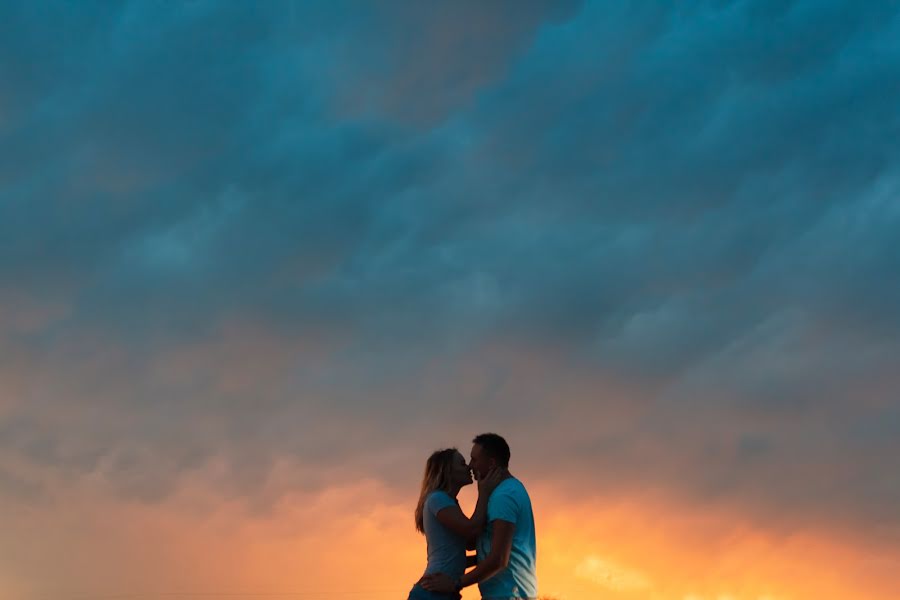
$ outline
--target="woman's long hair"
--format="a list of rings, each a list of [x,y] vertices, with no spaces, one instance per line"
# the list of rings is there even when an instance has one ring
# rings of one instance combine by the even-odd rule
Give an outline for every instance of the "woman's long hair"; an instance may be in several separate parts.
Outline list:
[[[429,457],[426,463],[420,494],[415,512],[416,530],[424,534],[424,504],[429,494],[436,490],[450,491],[451,483],[451,473],[454,459],[458,451],[455,447],[436,451]]]

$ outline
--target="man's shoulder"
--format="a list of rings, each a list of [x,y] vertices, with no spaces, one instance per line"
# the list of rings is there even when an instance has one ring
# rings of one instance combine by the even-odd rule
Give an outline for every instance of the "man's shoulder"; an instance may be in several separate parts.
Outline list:
[[[493,508],[498,510],[500,506],[520,507],[523,503],[523,499],[530,501],[527,491],[521,481],[514,477],[509,477],[498,484],[492,493],[488,503],[489,510]]]
[[[516,495],[523,495],[528,496],[527,490],[524,484],[517,478],[511,475],[510,477],[502,481],[497,487],[495,491],[500,491],[505,494]]]

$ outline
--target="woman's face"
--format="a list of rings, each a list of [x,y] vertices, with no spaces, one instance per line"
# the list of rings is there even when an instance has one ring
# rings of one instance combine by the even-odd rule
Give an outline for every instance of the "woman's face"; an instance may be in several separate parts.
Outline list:
[[[473,483],[471,471],[468,466],[465,459],[461,453],[457,452],[455,453],[451,470],[451,476],[455,485],[465,486]]]

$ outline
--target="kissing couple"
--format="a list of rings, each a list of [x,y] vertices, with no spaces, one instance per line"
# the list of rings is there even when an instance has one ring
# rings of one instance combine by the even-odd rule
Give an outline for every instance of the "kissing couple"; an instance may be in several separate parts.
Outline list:
[[[483,600],[537,600],[535,527],[531,502],[525,486],[509,472],[510,449],[503,437],[494,433],[485,433],[474,437],[469,462],[455,447],[436,451],[426,461],[421,491],[415,513],[416,529],[425,535],[427,547],[427,564],[424,575],[411,589],[408,600],[458,600],[463,588],[477,583]],[[458,505],[457,496],[462,487],[473,483],[473,474],[478,483],[478,499],[473,514],[468,518]],[[477,551],[474,555],[467,556],[466,549]]]

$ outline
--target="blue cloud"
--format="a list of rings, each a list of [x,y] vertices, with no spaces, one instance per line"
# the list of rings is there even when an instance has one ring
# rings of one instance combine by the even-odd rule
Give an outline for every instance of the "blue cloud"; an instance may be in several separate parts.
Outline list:
[[[342,417],[362,411],[373,421],[370,443],[390,444],[386,426],[399,413],[490,399],[501,413],[523,402],[532,417],[549,398],[515,396],[493,378],[457,397],[447,389],[424,394],[411,382],[434,361],[461,361],[496,344],[553,350],[546,377],[558,382],[571,362],[598,376],[639,382],[636,402],[659,403],[659,417],[628,424],[635,436],[658,441],[659,467],[642,473],[698,492],[764,486],[770,507],[799,498],[863,519],[868,508],[896,506],[897,482],[884,472],[894,442],[875,425],[896,431],[891,387],[867,388],[869,381],[891,381],[900,331],[900,240],[898,132],[900,23],[893,3],[771,1],[658,6],[595,2],[464,3],[441,9],[386,3],[368,7],[287,2],[222,7],[211,3],[5,6],[0,17],[3,92],[0,96],[0,292],[46,309],[41,326],[0,323],[0,350],[16,354],[31,378],[48,365],[67,365],[40,395],[45,403],[63,402],[71,382],[93,381],[72,395],[116,398],[110,410],[137,411],[143,429],[90,430],[111,448],[134,436],[153,446],[168,432],[187,447],[168,463],[174,472],[218,443],[217,433],[194,440],[189,433],[220,396],[211,381],[230,361],[202,363],[194,377],[173,383],[144,368],[180,348],[217,343],[227,322],[251,322],[279,338],[277,369],[251,368],[271,416],[250,409],[245,389],[231,393],[219,418],[265,452],[313,453],[303,442],[278,444],[257,433],[308,404]],[[782,480],[793,468],[832,460],[823,432],[831,431],[853,465],[839,475],[860,498],[823,499],[827,482],[811,479],[812,496]],[[26,427],[8,443],[37,464],[69,464],[42,441],[61,434],[23,401]],[[709,423],[729,426],[728,449],[686,477],[673,475],[712,445]],[[589,419],[628,408],[628,400],[584,402],[553,397]],[[151,500],[174,479],[156,471],[146,486],[130,470],[122,486]],[[115,347],[120,358],[92,361],[57,349],[79,347],[85,338]],[[610,449],[630,469],[642,459],[611,431],[589,448]],[[330,349],[312,370],[297,343],[312,338]],[[664,460],[674,439],[696,440],[683,454]],[[97,469],[97,454],[86,450],[71,468]],[[755,468],[742,481],[726,475],[745,462]],[[678,412],[689,400],[700,418],[681,420]],[[129,372],[132,387],[102,381]],[[372,386],[379,390],[379,406],[366,405]]]

